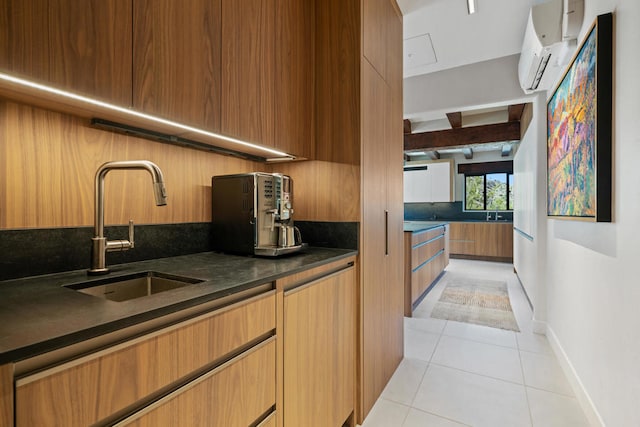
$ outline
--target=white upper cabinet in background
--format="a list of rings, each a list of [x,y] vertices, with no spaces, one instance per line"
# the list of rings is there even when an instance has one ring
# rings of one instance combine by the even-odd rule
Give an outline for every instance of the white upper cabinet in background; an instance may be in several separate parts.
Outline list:
[[[454,202],[452,173],[453,163],[451,160],[444,160],[432,162],[418,163],[409,165],[405,165],[404,176],[404,202],[409,203],[432,202]]]

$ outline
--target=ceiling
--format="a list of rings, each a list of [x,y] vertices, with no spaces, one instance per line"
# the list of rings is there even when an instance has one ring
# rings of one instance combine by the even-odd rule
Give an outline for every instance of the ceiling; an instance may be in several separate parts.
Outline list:
[[[512,68],[513,78],[517,80],[517,67],[513,67],[513,60],[505,62],[505,57],[519,55],[530,7],[545,0],[476,0],[476,13],[468,14],[467,0],[396,0],[404,15],[404,79],[428,79],[431,73],[441,81],[443,73],[449,70],[450,75],[458,78],[450,82],[453,91],[461,80],[462,70],[483,64],[509,64],[508,74]],[[461,100],[454,108],[433,108],[433,101],[427,103],[430,93],[424,93],[425,107],[409,114],[405,111],[405,118],[412,118],[413,132],[426,132],[452,128],[446,116],[447,112],[462,111],[462,127],[506,122],[508,104],[514,104],[513,97],[498,102],[494,99],[475,98],[472,103],[463,105]],[[476,148],[480,150],[501,150],[503,144],[498,143]],[[439,152],[454,154],[461,149],[452,149]]]
[[[404,15],[403,37],[405,41],[405,59],[404,76],[407,77],[439,71],[519,53],[520,51],[529,10],[536,0],[476,0],[477,10],[474,14],[468,14],[467,0],[397,0]]]

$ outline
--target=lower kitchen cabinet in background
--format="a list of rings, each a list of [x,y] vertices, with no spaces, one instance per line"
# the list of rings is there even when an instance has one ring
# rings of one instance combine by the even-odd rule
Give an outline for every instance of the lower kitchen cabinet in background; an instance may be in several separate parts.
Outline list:
[[[405,294],[404,315],[411,318],[413,309],[421,300],[433,283],[441,274],[449,262],[449,240],[448,223],[432,228],[414,232],[408,231],[404,232],[405,258],[405,269],[404,276]]]
[[[502,222],[450,222],[450,233],[451,257],[455,257],[495,261],[509,262],[513,262],[513,224]]]

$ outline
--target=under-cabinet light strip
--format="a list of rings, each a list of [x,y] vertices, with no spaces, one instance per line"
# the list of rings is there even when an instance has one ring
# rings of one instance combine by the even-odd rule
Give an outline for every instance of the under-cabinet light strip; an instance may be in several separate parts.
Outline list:
[[[86,103],[92,105],[104,108],[151,121],[165,125],[171,126],[185,131],[223,140],[229,142],[265,152],[281,157],[292,159],[294,156],[280,151],[267,148],[227,136],[211,132],[154,116],[94,99],[90,98],[23,79],[6,74],[0,72],[0,80],[6,81],[52,94]]]

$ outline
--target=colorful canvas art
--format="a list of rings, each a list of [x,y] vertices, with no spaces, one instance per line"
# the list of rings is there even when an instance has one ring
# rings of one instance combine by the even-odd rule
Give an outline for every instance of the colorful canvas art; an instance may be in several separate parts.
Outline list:
[[[610,81],[611,65],[603,67],[598,25],[594,25],[578,51],[573,61],[547,104],[547,156],[548,176],[547,207],[549,216],[578,218],[610,222],[610,160],[611,156],[610,125],[611,102],[608,107],[609,124],[606,123],[607,117],[599,117],[602,113],[611,89],[603,88],[603,80],[600,74],[608,72]],[[598,206],[607,201],[607,181],[609,206]]]

